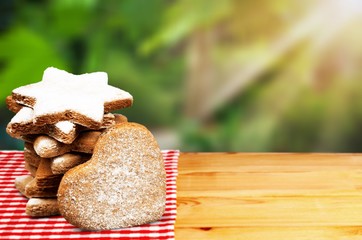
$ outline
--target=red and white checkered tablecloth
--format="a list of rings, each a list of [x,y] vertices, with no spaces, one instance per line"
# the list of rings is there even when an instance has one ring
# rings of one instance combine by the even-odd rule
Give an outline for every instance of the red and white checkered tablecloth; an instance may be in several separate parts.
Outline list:
[[[167,188],[166,211],[162,218],[157,222],[141,226],[114,230],[100,231],[84,231],[76,228],[67,222],[64,218],[60,216],[44,218],[31,218],[25,214],[25,207],[28,200],[19,194],[14,185],[14,181],[17,176],[25,175],[29,173],[24,169],[24,160],[22,151],[0,151],[0,239],[108,239],[112,238],[121,239],[174,239],[174,226],[176,218],[176,182],[179,150],[162,150],[167,176]]]

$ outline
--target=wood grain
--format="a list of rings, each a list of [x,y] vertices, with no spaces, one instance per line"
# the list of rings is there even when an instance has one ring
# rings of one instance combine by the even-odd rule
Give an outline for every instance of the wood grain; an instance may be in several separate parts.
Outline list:
[[[182,153],[179,160],[179,175],[177,181],[177,218],[175,228],[176,239],[317,239],[362,239],[362,154],[319,154],[271,153]]]

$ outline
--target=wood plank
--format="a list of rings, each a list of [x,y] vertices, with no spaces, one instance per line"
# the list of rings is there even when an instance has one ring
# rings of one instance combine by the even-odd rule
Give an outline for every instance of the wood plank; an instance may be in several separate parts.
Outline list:
[[[177,202],[176,239],[362,239],[362,154],[310,154],[228,153],[182,153],[179,162],[179,175],[177,181]]]
[[[362,155],[352,154],[338,154],[336,155],[326,154],[226,154],[214,153],[216,154],[181,154],[178,181],[178,191],[225,191],[234,190],[247,191],[246,194],[253,192],[256,194],[262,192],[269,195],[282,194],[294,195],[295,194],[315,194],[319,193],[332,195],[349,194],[359,194],[362,187]]]
[[[362,169],[362,154],[326,154],[292,153],[288,154],[284,153],[279,154],[273,153],[227,153],[182,153],[179,168],[182,169],[182,173],[195,172],[271,172],[269,171],[293,172],[323,170],[345,170]]]
[[[223,191],[236,190],[252,192],[253,191],[258,192],[263,191],[267,194],[294,194],[309,193],[314,194],[318,193],[329,194],[355,191],[355,195],[361,192],[362,177],[358,171],[316,171],[314,172],[307,172],[289,173],[281,172],[259,173],[244,173],[222,172],[197,172],[184,174],[180,174],[178,178],[178,189],[180,192],[185,191]]]
[[[198,197],[180,197],[178,204],[178,211],[177,216],[179,225],[185,227],[215,227],[260,226],[262,227],[269,226],[357,226],[362,224],[362,196],[356,197],[351,196],[347,197],[305,197],[301,196],[291,197],[224,197],[217,197],[202,196]]]
[[[272,239],[281,240],[354,240],[362,240],[362,226],[346,227],[333,226],[331,227],[255,227],[217,227],[191,228],[178,228],[175,234],[176,239],[195,239],[202,240],[200,239],[216,240],[223,239],[234,240],[238,239],[255,240],[268,240]]]

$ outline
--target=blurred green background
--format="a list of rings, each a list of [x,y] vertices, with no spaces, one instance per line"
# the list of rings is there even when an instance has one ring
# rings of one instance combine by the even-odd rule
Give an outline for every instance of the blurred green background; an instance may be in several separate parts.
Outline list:
[[[6,126],[14,114],[6,109],[5,98],[16,87],[40,81],[44,70],[50,65],[77,74],[96,71],[104,71],[108,73],[110,84],[130,92],[134,97],[134,104],[132,108],[120,111],[132,121],[146,125],[153,132],[162,148],[175,148],[184,151],[250,151],[345,152],[362,152],[362,44],[362,1],[356,0],[253,0],[52,0],[0,0],[0,149],[23,149],[23,142],[10,138],[5,131]]]

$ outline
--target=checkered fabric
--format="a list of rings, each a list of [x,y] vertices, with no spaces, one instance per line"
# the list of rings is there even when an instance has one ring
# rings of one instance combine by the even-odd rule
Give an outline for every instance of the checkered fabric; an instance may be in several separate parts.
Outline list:
[[[25,210],[27,199],[19,194],[14,185],[15,177],[28,174],[24,167],[24,159],[22,151],[0,151],[0,239],[109,239],[113,238],[122,239],[174,239],[174,226],[176,218],[176,182],[179,150],[162,150],[167,176],[167,189],[166,210],[163,216],[159,221],[142,226],[103,231],[84,231],[73,226],[60,216],[44,218],[33,218],[26,215]]]

